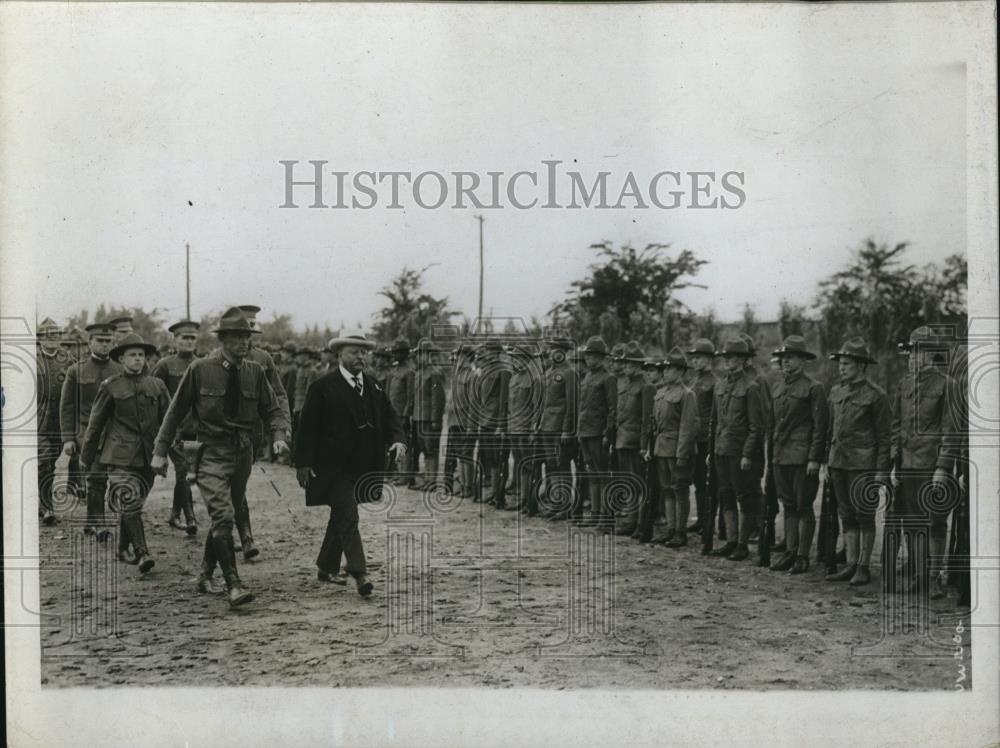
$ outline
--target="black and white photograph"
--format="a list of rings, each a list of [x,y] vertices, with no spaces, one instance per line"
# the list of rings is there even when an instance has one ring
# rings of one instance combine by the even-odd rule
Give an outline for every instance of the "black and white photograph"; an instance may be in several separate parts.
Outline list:
[[[997,453],[1000,447],[995,4],[983,2],[866,3],[70,3],[0,2],[0,285],[6,742],[12,746],[503,745],[832,745],[983,746],[1000,744]]]

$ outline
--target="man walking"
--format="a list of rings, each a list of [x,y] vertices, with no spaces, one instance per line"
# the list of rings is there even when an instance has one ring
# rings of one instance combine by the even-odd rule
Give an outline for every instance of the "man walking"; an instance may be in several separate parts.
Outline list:
[[[286,416],[259,365],[248,359],[251,335],[256,333],[242,313],[233,310],[220,320],[216,333],[221,344],[220,350],[205,358],[194,361],[184,375],[157,436],[152,467],[162,475],[166,473],[166,457],[185,418],[193,412],[199,448],[195,468],[195,480],[206,504],[212,525],[207,537],[198,590],[208,592],[212,590],[212,575],[217,564],[221,567],[228,591],[230,606],[237,606],[252,600],[253,594],[243,586],[238,574],[232,533],[238,497],[243,496],[253,461],[253,434],[257,418],[264,420],[272,437],[275,453],[282,454],[286,451],[285,436],[288,425]]]
[[[189,466],[183,442],[196,440],[193,417],[189,416],[181,424],[179,438],[171,445],[169,454],[170,460],[174,467],[173,501],[168,524],[174,528],[185,530],[189,536],[196,534],[197,528],[191,491],[187,478]],[[182,320],[167,328],[174,338],[177,354],[162,359],[153,369],[152,375],[163,381],[171,398],[175,395],[186,371],[195,359],[194,353],[197,342],[197,335],[200,324],[189,320]],[[184,522],[180,521],[183,512]]]
[[[142,516],[143,505],[154,480],[152,465],[155,439],[170,402],[170,397],[162,381],[146,373],[146,356],[156,351],[156,346],[144,342],[136,333],[128,333],[110,352],[110,357],[120,362],[119,371],[100,383],[81,448],[81,463],[90,474],[96,472],[95,459],[100,448],[100,468],[106,471],[111,508],[119,513],[118,559],[124,562],[137,563],[140,573],[146,573],[155,566],[147,547]],[[131,543],[134,557],[128,557],[128,547]],[[103,493],[100,508],[103,515]]]
[[[375,588],[366,575],[366,560],[358,523],[357,501],[376,499],[359,485],[371,474],[378,475],[383,471],[387,447],[396,459],[404,459],[406,452],[399,421],[384,391],[363,374],[364,356],[375,344],[362,335],[352,335],[331,340],[328,347],[337,356],[337,367],[318,378],[310,388],[302,410],[295,456],[299,484],[306,490],[306,506],[330,506],[330,517],[316,563],[318,580],[325,582],[335,582],[340,571],[341,557],[346,557],[346,570],[355,580],[359,594],[367,598]]]
[[[39,517],[44,525],[55,525],[56,519],[52,497],[55,477],[55,465],[63,445],[60,424],[60,398],[67,370],[74,362],[67,350],[60,346],[62,331],[58,324],[47,316],[37,327],[36,374],[37,409],[36,413],[38,454],[37,475],[39,490]]]

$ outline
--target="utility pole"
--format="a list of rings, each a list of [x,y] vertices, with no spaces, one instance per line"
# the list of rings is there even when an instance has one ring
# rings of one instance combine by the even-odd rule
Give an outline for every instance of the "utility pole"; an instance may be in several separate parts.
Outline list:
[[[191,320],[190,289],[190,246],[187,242],[185,246],[186,250],[185,272],[186,270],[186,312],[185,319]]]
[[[478,320],[481,322],[483,315],[483,298],[484,276],[484,260],[483,237],[483,225],[485,220],[483,216],[479,215],[474,216],[479,222],[479,237],[480,259],[479,291],[478,306]]]

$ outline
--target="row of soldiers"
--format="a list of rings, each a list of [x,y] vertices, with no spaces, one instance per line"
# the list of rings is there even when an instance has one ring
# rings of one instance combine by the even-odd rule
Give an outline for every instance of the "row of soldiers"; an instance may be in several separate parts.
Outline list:
[[[964,392],[943,370],[951,343],[922,326],[899,349],[909,357],[909,372],[900,383],[893,403],[868,374],[876,362],[862,338],[851,338],[829,358],[837,362],[840,382],[829,392],[805,370],[816,357],[801,336],[789,336],[771,356],[779,371],[760,373],[753,362],[758,350],[747,334],[727,341],[720,351],[706,338],[658,359],[646,356],[637,341],[609,348],[599,336],[578,349],[569,338],[551,337],[542,344],[489,340],[477,345],[464,343],[451,352],[451,377],[441,363],[446,352],[425,339],[416,349],[416,367],[409,364],[410,347],[404,339],[374,352],[372,374],[387,392],[411,437],[410,468],[397,484],[452,492],[507,510],[588,524],[599,530],[673,548],[687,546],[691,532],[700,535],[702,554],[739,561],[749,558],[751,540],[757,540],[757,565],[794,574],[807,573],[816,529],[815,501],[824,489],[820,549],[827,581],[869,585],[878,511],[884,494],[888,531],[898,530],[908,549],[909,591],[931,590],[931,598],[944,596],[939,571],[944,563],[949,517],[967,488]],[[443,475],[439,475],[438,455],[443,423],[448,423]],[[781,507],[785,539],[775,543],[775,521]],[[695,520],[689,525],[691,488],[695,497]],[[418,454],[424,453],[424,475],[417,478]],[[886,574],[895,575],[894,559],[884,559]],[[655,534],[655,519],[662,518],[666,531]],[[834,551],[842,530],[844,551]]]
[[[447,490],[499,508],[588,524],[600,530],[677,548],[687,545],[689,533],[700,533],[703,553],[738,561],[748,558],[750,541],[757,536],[759,564],[798,575],[807,571],[815,527],[814,503],[823,477],[826,529],[821,535],[829,580],[868,584],[880,487],[892,488],[889,516],[926,518],[930,532],[907,535],[913,586],[927,588],[930,559],[943,560],[948,515],[955,504],[934,499],[957,473],[962,489],[967,476],[956,387],[939,366],[945,343],[921,327],[903,347],[910,356],[910,373],[899,387],[894,408],[866,372],[875,363],[862,340],[850,340],[830,358],[838,360],[841,382],[830,394],[803,370],[815,356],[798,336],[789,337],[773,356],[781,371],[775,380],[756,371],[754,341],[747,336],[727,341],[721,351],[705,339],[660,358],[648,358],[636,341],[609,349],[597,336],[578,349],[570,339],[550,336],[541,346],[527,341],[464,343],[449,352],[424,339],[415,349],[404,338],[374,350],[368,373],[386,392],[410,439],[409,460],[396,481],[399,485]],[[99,384],[122,369],[109,353],[132,334],[130,318],[88,325],[89,357],[74,362],[59,326],[47,319],[39,327],[39,457],[40,513],[44,523],[54,522],[51,492],[54,462],[60,451],[70,458],[71,489],[87,498],[87,531],[100,537],[108,464],[77,463]],[[328,353],[287,343],[272,354],[254,345],[247,356],[260,366],[292,433],[310,384],[334,363]],[[148,365],[157,348],[145,345],[146,367],[172,398],[196,354],[198,324],[185,319],[170,327],[175,353]],[[169,451],[176,473],[170,524],[192,535],[198,532],[189,487],[190,458],[181,445],[194,437],[189,415]],[[244,558],[257,557],[244,485],[231,497]],[[133,538],[139,531],[121,526],[119,556],[140,557]],[[843,526],[846,568],[839,571],[833,553],[839,523]],[[779,502],[784,511],[784,543],[773,544]],[[256,305],[232,309],[256,329]],[[259,418],[254,451],[271,449]],[[438,460],[444,425],[448,425],[442,477]],[[695,521],[688,525],[691,487],[695,496]],[[655,535],[655,519],[662,518],[666,532]],[[783,554],[771,565],[771,545]],[[713,371],[720,358],[724,369],[721,379]]]

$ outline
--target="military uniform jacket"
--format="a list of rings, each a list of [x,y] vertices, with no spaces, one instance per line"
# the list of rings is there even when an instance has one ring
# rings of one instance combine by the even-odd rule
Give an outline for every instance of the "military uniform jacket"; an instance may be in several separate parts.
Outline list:
[[[711,435],[709,430],[714,397],[715,386],[718,380],[715,374],[709,370],[696,373],[690,380],[688,385],[695,395],[698,410],[699,428],[695,439],[699,442],[708,442]]]
[[[642,413],[643,393],[647,385],[641,373],[631,378],[625,378],[624,386],[616,388],[617,407],[615,423],[611,428],[617,427],[615,449],[639,449],[642,426]]]
[[[542,411],[539,421],[538,430],[542,432],[571,436],[575,434],[577,420],[579,396],[578,379],[575,370],[564,361],[551,366],[544,374]]]
[[[759,460],[763,451],[765,428],[764,406],[759,384],[748,377],[744,369],[734,375],[730,374],[716,383],[712,414],[711,429],[714,439],[715,454],[719,456],[742,457]]]
[[[100,449],[100,463],[105,465],[140,468],[148,468],[154,453],[154,445],[158,431],[170,405],[170,397],[166,387],[160,379],[144,374],[133,375],[121,372],[103,381],[99,387],[81,449],[80,461],[83,466],[91,466]]]
[[[603,367],[588,371],[581,384],[578,424],[578,434],[580,438],[612,436],[615,430],[618,410],[618,385],[617,378]],[[641,380],[639,380],[640,411],[639,418],[641,423]],[[638,423],[635,429],[638,433]]]
[[[456,368],[452,376],[451,393],[449,400],[449,423],[453,423],[467,431],[476,427],[471,404],[472,384],[476,375],[471,364],[464,364]]]
[[[395,413],[401,418],[412,418],[413,412],[413,400],[415,372],[407,361],[394,365],[388,385],[388,397]]]
[[[36,350],[36,378],[37,408],[36,415],[39,434],[50,434],[61,438],[60,417],[60,403],[62,388],[67,375],[67,370],[74,362],[65,349],[59,349],[52,355],[44,354],[40,346]]]
[[[185,355],[179,354],[162,359],[157,363],[152,372],[152,376],[156,377],[163,381],[171,398],[175,394],[185,373],[195,358],[193,354]],[[193,419],[189,417],[181,424],[181,437],[190,439],[194,439],[194,428]]]
[[[493,431],[497,430],[506,431],[507,425],[508,404],[507,397],[510,372],[502,369],[497,365],[491,365],[485,368],[476,370],[475,376],[471,383],[472,389],[472,395],[476,424],[482,431]]]
[[[961,450],[960,427],[955,414],[961,409],[960,396],[952,379],[934,367],[925,367],[915,375],[909,374],[902,380],[896,393],[892,419],[891,447],[893,464],[904,469],[951,469]]]
[[[829,395],[830,415],[828,433],[829,453],[828,464],[831,468],[888,472],[890,465],[891,441],[891,419],[888,399],[884,391],[867,378],[854,382],[835,386]]]
[[[512,434],[531,434],[540,416],[543,396],[540,373],[529,366],[523,370],[514,372],[508,382],[508,432]]]
[[[653,433],[655,438],[653,453],[655,457],[675,458],[681,461],[691,460],[694,456],[699,428],[698,404],[695,393],[682,383],[661,386],[655,393],[653,412]]]
[[[290,414],[289,401],[276,366],[270,354],[258,348],[251,347],[246,359],[259,364],[264,370],[266,378],[272,389],[283,412],[286,422],[290,421]]]
[[[413,405],[413,420],[442,423],[445,406],[445,379],[443,370],[439,367],[434,365],[429,365],[420,368],[416,373],[414,378],[415,394]]]
[[[120,364],[109,359],[99,360],[90,356],[86,360],[73,364],[66,369],[60,400],[60,426],[63,443],[74,441],[78,446],[82,443],[99,386],[104,380],[123,371]]]
[[[772,390],[772,410],[773,438],[772,463],[783,465],[802,465],[811,462],[822,463],[825,458],[825,447],[828,424],[828,410],[826,394],[821,384],[807,375],[801,373],[790,379],[786,378],[775,383]]]
[[[236,414],[230,419],[225,415],[224,407],[230,368],[234,365],[220,351],[205,358],[194,361],[186,372],[170,405],[156,440],[155,451],[156,456],[166,456],[169,447],[175,438],[181,423],[192,412],[198,441],[217,444],[224,443],[236,445],[238,432],[242,432],[247,438],[253,435],[257,418],[263,420],[276,440],[283,440],[289,424],[261,366],[246,358],[238,368],[238,379],[240,394]]]

